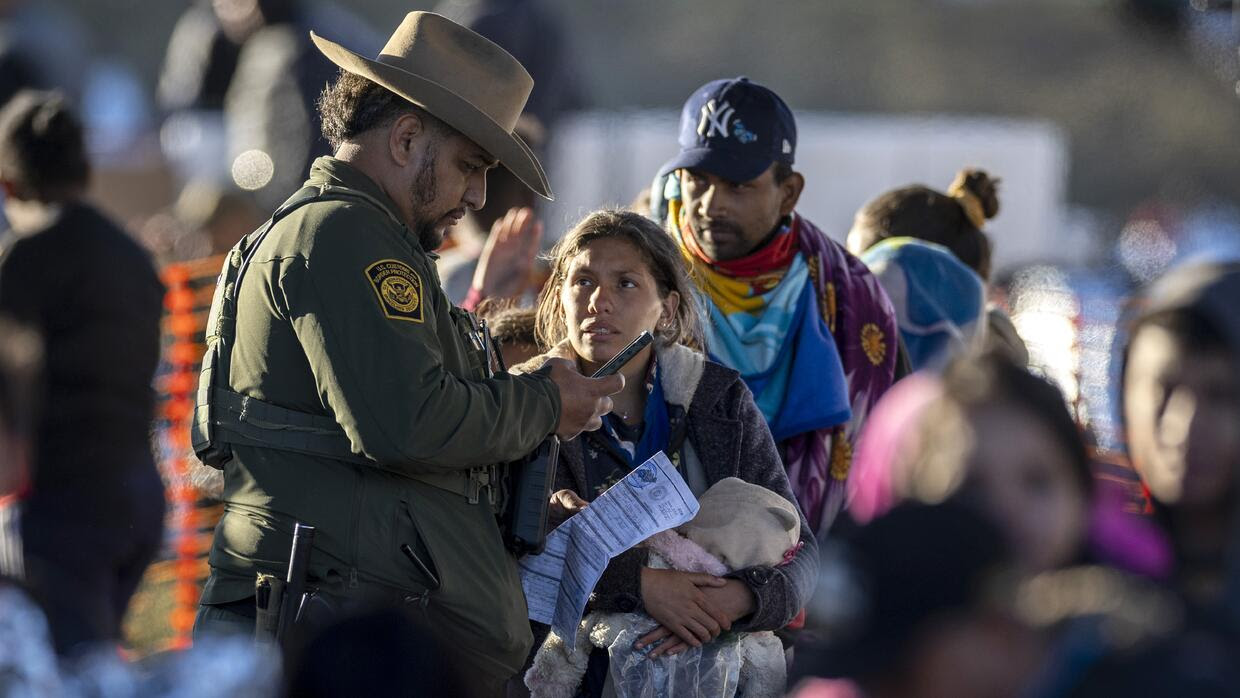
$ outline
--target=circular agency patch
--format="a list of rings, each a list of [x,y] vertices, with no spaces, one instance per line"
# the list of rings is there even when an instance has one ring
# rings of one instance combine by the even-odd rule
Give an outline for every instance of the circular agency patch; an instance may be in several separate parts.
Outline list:
[[[423,319],[422,303],[423,299],[423,286],[422,281],[416,271],[407,264],[398,260],[386,259],[375,262],[366,268],[365,273],[376,293],[385,316],[392,319],[422,323]]]

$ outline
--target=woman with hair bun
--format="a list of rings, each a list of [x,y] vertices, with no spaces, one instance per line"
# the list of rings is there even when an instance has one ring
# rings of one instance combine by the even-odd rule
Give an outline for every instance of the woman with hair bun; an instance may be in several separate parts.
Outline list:
[[[870,201],[857,212],[846,242],[848,250],[870,264],[878,256],[884,264],[891,264],[891,251],[870,253],[871,249],[892,238],[906,238],[930,244],[940,251],[948,252],[974,272],[985,287],[991,273],[992,242],[982,228],[999,213],[998,179],[979,169],[966,168],[959,172],[945,194],[919,184],[891,190]],[[1008,317],[993,304],[985,309],[984,335],[976,337],[962,318],[968,318],[973,300],[968,301],[968,309],[958,308],[954,298],[938,298],[948,307],[938,319],[950,324],[956,345],[970,344],[973,339],[982,340],[986,348],[1001,351],[1019,364],[1028,364],[1028,351]],[[903,276],[911,281],[928,265],[920,261],[902,265]],[[933,252],[925,252],[926,245],[913,243],[910,248],[920,258],[936,257]],[[950,270],[956,287],[971,285],[956,271]],[[940,275],[949,272],[950,261],[932,265]],[[906,324],[902,321],[901,328],[907,344],[909,339]],[[907,305],[897,311],[907,318]],[[893,290],[884,283],[890,296]]]
[[[1000,207],[997,191],[998,179],[993,179],[984,170],[964,169],[959,172],[945,194],[921,185],[913,185],[891,190],[870,201],[857,212],[846,242],[849,251],[858,255],[883,240],[894,237],[910,237],[938,244],[949,249],[984,280],[988,280],[991,269],[991,242],[982,230],[986,221],[995,217]]]

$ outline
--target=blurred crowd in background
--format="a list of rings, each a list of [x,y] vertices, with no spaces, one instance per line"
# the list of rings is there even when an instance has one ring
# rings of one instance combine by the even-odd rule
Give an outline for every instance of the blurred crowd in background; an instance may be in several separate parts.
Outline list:
[[[1235,468],[1240,467],[1240,272],[1226,263],[1240,258],[1240,11],[1227,2],[1158,0],[1008,2],[1004,0],[854,3],[641,2],[581,3],[564,0],[445,0],[441,3],[311,0],[0,0],[0,105],[27,88],[60,90],[82,118],[91,168],[89,197],[149,253],[167,291],[156,374],[155,458],[167,495],[165,526],[124,597],[123,654],[96,654],[65,675],[28,639],[47,635],[27,601],[0,587],[0,685],[97,695],[266,695],[279,689],[279,659],[227,644],[185,654],[211,526],[220,509],[181,441],[210,295],[222,256],[300,185],[313,158],[327,154],[315,102],[338,71],[310,43],[312,29],[368,56],[378,53],[388,28],[410,9],[434,9],[502,45],[531,72],[536,86],[517,131],[547,164],[558,202],[539,201],[502,168],[490,175],[486,207],[469,213],[440,251],[439,273],[451,300],[489,317],[511,365],[537,353],[531,306],[549,271],[536,253],[549,250],[581,215],[605,205],[667,215],[656,167],[675,152],[677,113],[686,93],[707,80],[744,73],[782,94],[800,125],[797,168],[808,180],[799,210],[871,267],[894,302],[909,369],[927,370],[900,381],[869,415],[849,481],[847,520],[819,533],[823,569],[806,621],[813,632],[790,666],[805,696],[1240,695],[1240,566]],[[293,694],[333,694],[331,662],[369,663],[414,681],[415,661],[436,662],[395,620],[378,618],[308,648],[290,667]],[[11,399],[37,361],[37,340],[1,326]],[[1131,461],[1166,464],[1165,444],[1141,442],[1182,407],[1179,474],[1138,473]],[[1182,393],[1152,367],[1168,356],[1193,405],[1166,404]],[[945,206],[969,220],[970,235],[935,230]],[[364,638],[385,652],[349,653]],[[20,409],[0,404],[16,433]],[[1213,423],[1193,421],[1194,410],[1210,410]],[[959,355],[985,349],[985,359],[960,360]]]

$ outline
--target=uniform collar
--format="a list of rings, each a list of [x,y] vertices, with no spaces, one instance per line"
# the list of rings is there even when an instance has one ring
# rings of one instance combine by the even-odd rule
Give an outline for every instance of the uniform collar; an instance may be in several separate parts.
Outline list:
[[[400,212],[396,204],[379,186],[373,179],[351,164],[331,156],[319,156],[311,165],[307,186],[320,186],[325,184],[356,190],[371,196],[381,203],[396,220],[401,220]]]
[[[403,220],[395,203],[379,186],[373,179],[351,164],[331,156],[319,156],[312,164],[306,186],[320,186],[327,185],[346,188],[363,193],[372,198],[383,207],[392,219],[400,225],[403,232],[415,251],[422,252],[433,260],[438,258],[434,252],[423,251],[420,244]]]

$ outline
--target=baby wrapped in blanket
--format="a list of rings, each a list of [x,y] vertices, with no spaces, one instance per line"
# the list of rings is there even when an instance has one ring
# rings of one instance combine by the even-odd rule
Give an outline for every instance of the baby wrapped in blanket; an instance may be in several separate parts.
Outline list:
[[[595,646],[609,652],[611,682],[619,698],[693,695],[762,697],[784,695],[786,668],[782,644],[773,632],[726,632],[710,643],[675,654],[649,658],[650,647],[635,650],[633,643],[659,625],[645,613],[606,613],[597,611],[586,614],[575,637],[567,641],[552,632],[540,647],[524,680],[534,698],[569,698],[577,693],[586,669],[589,654]],[[650,549],[649,566],[722,576],[730,572],[754,566],[776,566],[794,554],[800,533],[800,517],[792,503],[768,489],[733,477],[718,481],[699,498],[700,510],[695,518],[677,529],[662,532],[641,543]]]

